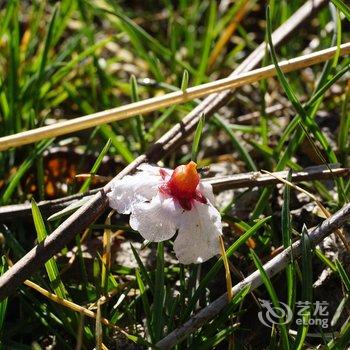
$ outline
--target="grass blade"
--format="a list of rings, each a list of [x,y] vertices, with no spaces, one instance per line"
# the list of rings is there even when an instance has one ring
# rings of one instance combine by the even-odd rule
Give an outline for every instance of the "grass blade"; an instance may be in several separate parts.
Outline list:
[[[19,50],[20,44],[19,21],[19,3],[16,1],[12,1],[15,5],[13,11],[11,11],[12,17],[10,21],[11,25],[11,34],[9,37],[10,54],[9,59],[9,70],[7,78],[8,80],[8,90],[9,112],[10,117],[9,120],[9,128],[12,133],[20,132],[22,128],[21,121],[18,115],[18,111],[16,107],[18,100],[18,94],[19,86],[18,88],[19,77],[20,55]]]
[[[280,306],[278,298],[275,290],[269,277],[264,269],[262,264],[261,264],[260,260],[254,251],[255,250],[250,250],[252,260],[259,271],[261,275],[261,278],[271,299],[273,306],[278,309]],[[287,329],[285,324],[282,319],[280,319],[279,326],[281,333],[282,348],[286,350],[291,348],[290,347]]]
[[[238,327],[237,323],[236,325],[231,326],[227,327],[222,330],[218,332],[213,336],[209,338],[205,337],[200,337],[202,338],[197,340],[198,345],[195,344],[191,345],[191,349],[198,350],[209,350],[214,349],[223,341],[233,333]]]
[[[33,104],[38,119],[38,113],[40,109],[40,105],[39,103],[41,86],[44,79],[44,75],[47,62],[48,58],[48,54],[52,43],[58,12],[58,5],[54,9],[50,22],[42,54],[40,60],[38,75],[38,77],[34,91]]]
[[[208,64],[211,45],[213,39],[213,35],[215,26],[216,14],[216,8],[217,4],[215,0],[211,0],[209,6],[208,23],[206,27],[206,32],[204,37],[203,44],[201,51],[202,53],[200,62],[198,70],[196,74],[195,85],[201,84],[204,80]]]
[[[207,29],[203,41],[202,54],[197,73],[196,74],[196,78],[194,84],[197,85],[201,84],[204,80],[206,71],[208,66],[210,50],[215,26],[216,14],[216,5],[217,7],[216,1],[211,0],[209,6],[208,23],[206,27]]]
[[[137,262],[139,268],[139,272],[144,282],[148,288],[150,288],[151,291],[154,295],[154,291],[153,284],[149,275],[145,267],[136,250],[132,244],[130,244],[133,254]]]
[[[185,69],[183,73],[181,85],[181,90],[185,93],[188,86],[189,78],[189,74],[187,70]]]
[[[100,132],[105,138],[110,139],[112,144],[121,156],[123,157],[126,162],[131,163],[134,159],[134,157],[121,137],[115,133],[110,125],[101,125],[99,129]]]
[[[65,208],[53,214],[49,217],[48,216],[47,221],[52,221],[60,219],[66,217],[74,212],[87,202],[89,200],[93,197],[91,196],[86,196],[69,205]]]
[[[344,94],[344,99],[342,104],[341,115],[338,138],[338,144],[340,156],[340,161],[344,166],[348,166],[348,156],[349,150],[348,145],[350,125],[350,113],[348,108],[350,101],[350,82],[349,80]]]
[[[56,262],[53,257],[45,263],[45,266],[52,288],[58,297],[63,299],[67,299],[67,292],[61,280]],[[35,201],[33,199],[31,203],[32,205],[32,214],[35,227],[37,234],[37,238],[39,243],[43,241],[47,237],[47,233],[45,225],[39,209]]]
[[[213,118],[214,122],[219,126],[223,128],[228,135],[232,143],[237,150],[240,154],[240,155],[245,162],[248,169],[252,171],[257,171],[257,168],[253,160],[245,148],[241,144],[236,137],[229,125],[225,122],[223,118],[222,118],[217,115],[216,114]]]
[[[303,304],[305,306],[305,310],[303,311],[302,318],[303,321],[298,330],[297,336],[294,345],[294,349],[298,350],[302,349],[306,338],[309,326],[309,321],[311,316],[312,300],[313,291],[312,288],[312,257],[310,241],[308,234],[308,230],[304,224],[302,231],[301,243],[302,251],[302,279],[301,283],[302,291],[301,295]]]
[[[137,116],[136,115],[134,120],[136,125],[135,126],[138,137],[138,141],[140,142],[140,149],[141,153],[143,153],[145,149],[146,146],[145,139],[144,120],[141,114]],[[132,98],[132,102],[136,102],[139,101],[138,87],[136,78],[133,74],[130,79]]]
[[[344,14],[348,21],[350,21],[350,8],[341,0],[331,0],[334,5]]]
[[[195,162],[197,161],[198,151],[199,153],[199,148],[201,137],[205,123],[205,117],[206,116],[202,115],[197,125],[193,141],[192,145],[191,160]]]
[[[226,307],[218,316],[215,320],[206,326],[206,331],[208,335],[214,334],[216,330],[222,328],[222,325],[225,324],[232,314],[234,310],[236,310],[239,305],[244,301],[245,297],[249,294],[250,288],[250,284],[243,288],[236,294],[234,296],[227,306]]]
[[[345,295],[347,296],[343,297],[341,301],[335,311],[331,321],[331,326],[334,327],[337,323],[341,315],[342,314],[349,299],[349,295]]]
[[[10,179],[8,184],[3,193],[1,201],[2,204],[7,204],[10,199],[17,186],[22,178],[30,168],[37,157],[41,155],[52,143],[53,139],[44,140],[39,143],[35,148],[33,152],[27,157],[14,174]]]
[[[99,154],[90,172],[90,176],[91,175],[88,179],[85,180],[79,191],[81,193],[82,193],[86,192],[89,188],[94,176],[97,172],[102,163],[103,159],[108,152],[111,144],[111,140],[109,138],[107,142],[105,145],[102,150]]]
[[[337,258],[335,262],[335,263],[337,271],[348,293],[350,294],[350,277],[347,273],[340,261]]]
[[[136,280],[139,288],[141,299],[142,299],[143,309],[145,313],[147,329],[148,329],[152,344],[153,342],[154,344],[153,328],[152,330],[151,324],[152,316],[148,298],[146,293],[147,293],[145,286],[142,280],[140,272],[136,269],[135,272]]]
[[[1,301],[0,306],[0,348],[2,347],[2,343],[1,338],[2,340],[2,334],[4,333],[5,327],[5,322],[4,324],[7,309],[8,299],[9,298],[5,298],[5,299]],[[0,269],[0,276],[4,274],[6,272],[7,268],[7,264],[5,256],[2,256],[1,258]]]
[[[283,199],[283,204],[281,217],[282,223],[282,240],[284,248],[290,247],[292,243],[291,231],[290,206],[290,186],[285,185]],[[289,307],[293,310],[294,309],[295,293],[295,285],[294,287],[295,279],[295,275],[294,264],[293,260],[286,267],[287,292],[287,303]],[[291,181],[292,171],[289,171],[287,178],[288,181]]]
[[[164,282],[165,278],[164,269],[164,243],[159,241],[157,248],[157,259],[155,275],[154,294],[154,299],[152,311],[152,333],[153,331],[155,342],[161,339],[163,335],[164,319],[163,308],[164,304],[165,288]]]
[[[337,269],[334,263],[328,258],[325,255],[320,249],[316,248],[315,250],[315,254],[325,265],[326,266],[330,268],[334,273],[335,271],[336,273]]]

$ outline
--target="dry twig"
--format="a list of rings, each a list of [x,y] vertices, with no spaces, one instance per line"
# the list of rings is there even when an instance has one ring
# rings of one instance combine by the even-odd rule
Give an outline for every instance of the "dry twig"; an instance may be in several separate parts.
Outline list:
[[[213,187],[215,193],[228,189],[243,188],[251,188],[257,186],[266,186],[278,183],[279,179],[275,177],[277,176],[286,180],[289,171],[281,171],[269,174],[264,174],[260,172],[252,172],[232,175],[208,179],[204,179],[204,181],[209,181]],[[313,166],[294,173],[292,175],[292,182],[298,182],[314,180],[331,179],[334,177],[341,177],[349,175],[350,169],[348,168],[333,167],[331,171],[325,166]]]

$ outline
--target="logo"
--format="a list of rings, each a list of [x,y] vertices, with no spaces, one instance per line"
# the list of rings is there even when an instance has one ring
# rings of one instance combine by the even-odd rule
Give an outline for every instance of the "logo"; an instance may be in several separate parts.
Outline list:
[[[313,303],[309,302],[297,301],[295,306],[298,310],[296,314],[295,324],[300,325],[319,326],[323,328],[323,329],[328,328],[328,317],[329,313],[327,309],[329,305],[328,301],[317,301]],[[293,313],[291,309],[287,304],[280,302],[278,307],[276,307],[268,300],[258,299],[262,308],[262,310],[258,314],[259,321],[267,327],[271,328],[275,324],[287,324],[291,322],[293,318]]]
[[[290,309],[288,305],[282,302],[279,302],[280,307],[276,307],[268,300],[258,299],[263,310],[258,313],[258,317],[261,323],[267,327],[271,328],[273,324],[287,324],[292,320],[293,316],[292,310]]]

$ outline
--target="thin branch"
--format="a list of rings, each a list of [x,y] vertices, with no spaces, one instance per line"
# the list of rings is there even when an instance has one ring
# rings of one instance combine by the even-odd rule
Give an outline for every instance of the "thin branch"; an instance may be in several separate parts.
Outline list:
[[[106,194],[110,189],[110,182],[90,200],[68,218],[42,242],[31,250],[0,277],[0,300],[11,294],[17,287],[27,279],[36,271],[51,257],[59,252],[71,240],[79,233],[83,231],[101,215],[108,205],[108,199]],[[203,113],[209,118],[228,102],[233,95],[233,90],[223,92],[210,95],[197,106],[179,123],[174,126],[157,141],[145,154],[138,157],[118,174],[114,179],[120,179],[124,176],[134,171],[142,163],[146,162],[155,163],[161,159],[165,154],[179,145],[195,128]],[[278,46],[327,3],[327,0],[309,0],[282,25],[273,33],[273,38],[274,46]],[[262,43],[259,47],[254,50],[231,75],[232,76],[251,70],[259,64],[265,55],[266,44]]]
[[[55,200],[47,200],[39,202],[38,205],[40,210],[45,217],[47,217],[64,209],[70,205],[79,201],[80,199],[98,192],[100,189],[94,190],[75,196],[69,196],[65,197]],[[0,222],[6,222],[10,221],[14,219],[27,217],[31,215],[31,207],[30,203],[24,203],[20,204],[8,205],[0,207]]]
[[[275,177],[277,176],[286,180],[289,171],[281,171],[269,174],[264,174],[260,172],[254,172],[231,175],[223,177],[216,177],[203,180],[211,183],[215,192],[218,192],[229,189],[259,187],[279,183],[279,179]],[[333,175],[337,177],[347,176],[350,172],[350,168],[333,168],[331,171],[324,166],[313,166],[292,174],[292,182],[299,182],[313,180],[332,179]]]
[[[276,75],[276,70],[274,64],[218,80],[200,85],[188,88],[184,91],[180,90],[111,109],[64,121],[0,138],[0,150],[6,150],[10,148],[32,143],[45,139],[59,136],[91,128],[96,126],[126,119],[140,114],[144,115],[162,108],[177,104],[183,103],[215,93],[249,84],[272,77]],[[338,53],[338,46],[333,47],[287,60],[279,63],[281,70],[285,73],[297,70],[317,64],[328,60]],[[340,46],[339,55],[343,56],[350,53],[350,43],[345,43]]]
[[[286,179],[287,175],[287,171],[276,172],[271,175],[258,172],[253,172],[243,173],[219,177],[206,178],[202,180],[208,182],[212,185],[215,193],[230,189],[260,187],[278,183],[279,181],[275,176]],[[313,166],[292,174],[292,181],[296,183],[304,181],[330,179],[334,177],[341,177],[348,176],[350,172],[350,168],[332,167],[332,172],[325,166]],[[43,215],[47,217],[62,210],[68,206],[77,202],[85,196],[90,196],[101,189],[96,189],[82,194],[69,196],[55,200],[50,200],[39,202],[38,206]],[[19,218],[31,216],[31,203],[20,204],[4,206],[0,207],[0,221],[4,222]]]
[[[181,326],[170,333],[156,344],[157,348],[162,349],[170,349],[183,340],[190,334],[196,331],[203,325],[207,323],[222,311],[228,303],[227,297],[227,293],[225,293],[209,305],[200,311]],[[328,218],[321,224],[309,232],[310,243],[315,246],[334,231],[344,225],[350,218],[350,204],[346,204],[342,209],[335,213],[332,217]],[[284,250],[278,255],[272,259],[263,266],[269,277],[273,276],[284,269],[291,260],[291,257],[296,258],[301,255],[301,241],[299,240],[290,247]],[[233,287],[232,291],[234,296],[245,287],[249,286],[250,293],[264,283],[258,270]]]

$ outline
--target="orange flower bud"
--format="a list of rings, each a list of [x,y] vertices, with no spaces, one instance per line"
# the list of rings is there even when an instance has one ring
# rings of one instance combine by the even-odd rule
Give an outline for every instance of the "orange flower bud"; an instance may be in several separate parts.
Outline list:
[[[199,175],[197,171],[197,164],[192,161],[185,165],[181,165],[176,168],[173,173],[168,183],[168,186],[172,194],[173,195],[178,198],[191,199],[195,197],[196,189],[199,183],[200,179]]]

